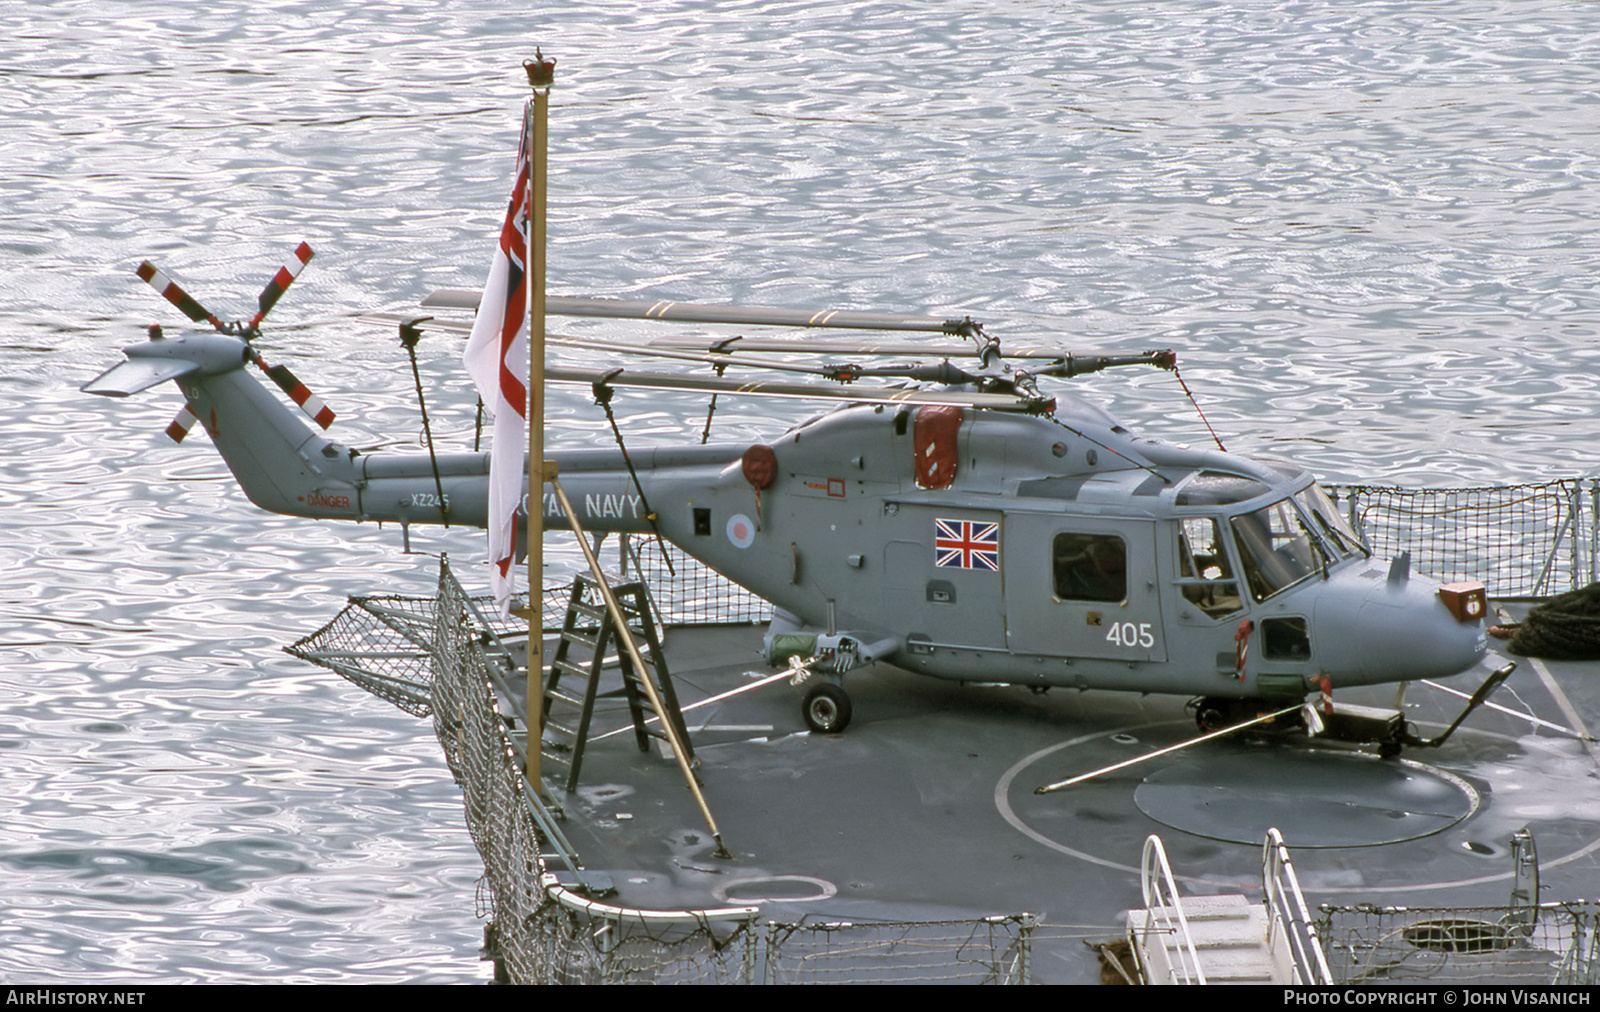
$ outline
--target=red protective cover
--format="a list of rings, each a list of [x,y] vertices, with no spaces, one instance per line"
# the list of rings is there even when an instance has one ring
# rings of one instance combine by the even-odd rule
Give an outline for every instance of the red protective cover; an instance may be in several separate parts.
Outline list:
[[[918,487],[926,489],[944,489],[950,487],[956,475],[957,465],[957,439],[962,418],[962,408],[954,405],[930,405],[919,408],[913,420],[914,468]]]

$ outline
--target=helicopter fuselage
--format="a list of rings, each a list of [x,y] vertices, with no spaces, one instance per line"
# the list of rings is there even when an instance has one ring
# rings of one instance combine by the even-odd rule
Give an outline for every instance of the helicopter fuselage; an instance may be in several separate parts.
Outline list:
[[[1433,582],[1373,559],[1305,469],[1139,439],[1090,405],[1062,398],[1054,419],[954,409],[851,407],[803,424],[765,448],[729,448],[716,460],[652,461],[639,478],[665,538],[770,602],[793,624],[817,631],[847,631],[864,643],[893,637],[895,665],[952,680],[1253,698],[1298,698],[1322,676],[1338,687],[1454,675],[1476,664],[1486,651],[1482,613],[1458,619]],[[648,531],[634,514],[625,478],[598,481],[563,460],[563,475],[585,528]],[[919,436],[919,415],[953,412],[942,432]],[[766,460],[771,482],[759,490],[751,479],[751,459]],[[918,481],[930,457],[943,461],[934,481]],[[547,518],[560,522],[547,497]]]
[[[1373,558],[1306,469],[1140,438],[1095,406],[1063,396],[1052,417],[944,406],[852,406],[819,416],[763,446],[720,445],[630,450],[637,483],[617,450],[546,451],[586,531],[653,533],[649,510],[662,537],[777,607],[776,629],[850,635],[902,668],[945,679],[1241,698],[1297,698],[1321,683],[1338,687],[1450,676],[1476,665],[1486,652],[1482,602],[1453,608],[1437,583]],[[318,434],[243,368],[242,341],[220,334],[157,340],[127,349],[126,374],[113,369],[85,389],[118,396],[173,377],[253,503],[274,512],[316,518],[483,527],[486,521],[489,454],[359,453]],[[566,523],[548,486],[540,504],[549,527]],[[167,376],[166,359],[185,367]]]

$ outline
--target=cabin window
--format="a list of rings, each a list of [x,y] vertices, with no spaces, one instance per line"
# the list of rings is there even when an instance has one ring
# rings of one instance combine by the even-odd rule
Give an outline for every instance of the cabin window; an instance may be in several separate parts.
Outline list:
[[[1055,536],[1053,544],[1053,567],[1055,596],[1059,599],[1100,602],[1120,602],[1126,598],[1126,546],[1121,538],[1113,535],[1070,533],[1062,533]]]
[[[1290,500],[1284,500],[1267,507],[1232,518],[1231,527],[1240,551],[1245,580],[1255,601],[1262,601],[1307,578],[1318,571],[1322,562],[1320,546],[1313,539]]]
[[[1190,517],[1180,520],[1179,537],[1179,584],[1183,597],[1211,618],[1223,617],[1241,609],[1242,601],[1216,520],[1208,517]]]

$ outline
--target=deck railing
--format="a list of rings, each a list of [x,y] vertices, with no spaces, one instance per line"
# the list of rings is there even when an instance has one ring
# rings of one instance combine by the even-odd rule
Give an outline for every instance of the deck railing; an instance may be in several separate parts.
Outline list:
[[[1492,598],[1544,597],[1575,589],[1597,580],[1597,534],[1600,524],[1600,480],[1587,478],[1558,480],[1542,483],[1471,488],[1415,489],[1371,485],[1327,486],[1377,556],[1384,559],[1410,551],[1414,571],[1445,582],[1474,579],[1483,581]]]
[[[1176,884],[1159,837],[1153,834],[1146,839],[1141,862],[1141,887],[1147,918],[1142,928],[1139,950],[1145,957],[1145,979],[1147,983],[1203,985],[1207,982]],[[1160,936],[1171,938],[1174,944],[1168,945]]]
[[[1301,890],[1282,836],[1277,828],[1269,828],[1263,849],[1263,883],[1268,919],[1268,945],[1272,953],[1289,956],[1294,984],[1330,984],[1334,983],[1316,928]]]

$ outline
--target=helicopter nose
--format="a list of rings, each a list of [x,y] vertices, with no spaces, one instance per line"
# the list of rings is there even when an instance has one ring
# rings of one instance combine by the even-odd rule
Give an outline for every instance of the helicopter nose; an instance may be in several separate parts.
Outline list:
[[[1335,652],[1352,651],[1351,663],[1327,665],[1337,679],[1363,684],[1448,677],[1477,666],[1487,651],[1483,589],[1477,584],[1463,605],[1460,584],[1447,589],[1427,578],[1391,573],[1387,579],[1382,572],[1349,573],[1329,582],[1331,592],[1317,607],[1317,623]]]

